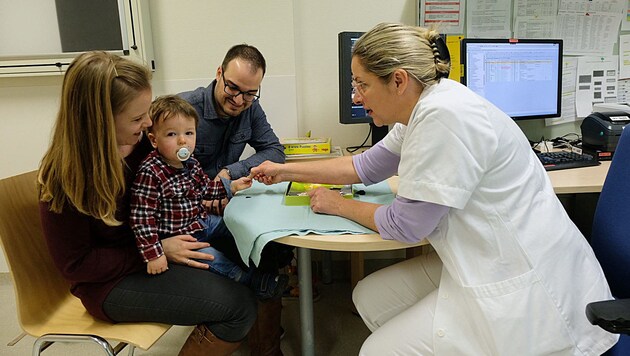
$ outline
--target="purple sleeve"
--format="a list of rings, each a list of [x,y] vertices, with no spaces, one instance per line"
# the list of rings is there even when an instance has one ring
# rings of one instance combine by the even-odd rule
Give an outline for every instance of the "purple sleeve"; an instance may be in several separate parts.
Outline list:
[[[449,207],[428,202],[411,200],[398,196],[391,205],[384,205],[376,209],[374,218],[378,231],[383,239],[390,240],[395,240],[408,243],[417,243],[434,231],[440,221],[449,211]]]
[[[374,184],[382,181],[396,174],[398,169],[398,165],[400,161],[400,156],[388,150],[380,140],[375,146],[360,154],[352,157],[355,170],[360,179],[363,184],[368,185]]]

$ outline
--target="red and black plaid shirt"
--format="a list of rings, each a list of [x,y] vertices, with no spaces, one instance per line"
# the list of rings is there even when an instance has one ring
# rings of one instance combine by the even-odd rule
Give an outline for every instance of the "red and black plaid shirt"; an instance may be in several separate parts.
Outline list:
[[[205,218],[207,213],[201,201],[205,199],[222,199],[227,196],[225,188],[221,181],[213,181],[204,173],[198,161],[194,158],[190,158],[182,169],[171,167],[162,160],[157,151],[152,151],[141,164],[137,173],[132,189],[130,223],[136,238],[136,243],[145,262],[163,255],[163,250],[158,237],[189,234],[202,230],[203,226],[199,223],[199,219]]]

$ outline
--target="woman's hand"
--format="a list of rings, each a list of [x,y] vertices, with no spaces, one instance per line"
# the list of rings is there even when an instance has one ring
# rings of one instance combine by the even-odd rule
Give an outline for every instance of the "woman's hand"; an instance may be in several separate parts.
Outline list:
[[[205,242],[199,242],[193,237],[189,235],[178,235],[161,240],[164,253],[169,261],[180,264],[201,269],[207,269],[209,268],[207,264],[199,262],[193,259],[200,259],[213,260],[214,256],[203,252],[195,251],[196,250],[210,246],[210,244]]]
[[[310,198],[310,206],[312,210],[316,213],[321,213],[331,215],[340,215],[341,209],[344,199],[341,194],[339,190],[334,190],[323,187],[319,187],[321,188],[314,189],[307,192]]]

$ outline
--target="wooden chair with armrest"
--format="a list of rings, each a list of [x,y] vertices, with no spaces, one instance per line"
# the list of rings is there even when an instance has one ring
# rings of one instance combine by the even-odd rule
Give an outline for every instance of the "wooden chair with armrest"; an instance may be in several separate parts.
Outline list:
[[[69,342],[89,342],[99,344],[108,355],[117,355],[125,346],[129,345],[129,355],[133,355],[136,346],[146,351],[164,334],[168,331],[171,325],[152,323],[124,323],[112,324],[93,318],[85,309],[78,298],[74,297],[69,290],[69,285],[62,277],[53,263],[44,240],[40,223],[36,182],[37,172],[34,171],[0,180],[0,240],[11,274],[15,291],[17,312],[20,325],[24,332],[37,338],[33,347],[33,355],[37,355],[53,343],[58,341]],[[118,345],[113,348],[107,340],[118,341]]]

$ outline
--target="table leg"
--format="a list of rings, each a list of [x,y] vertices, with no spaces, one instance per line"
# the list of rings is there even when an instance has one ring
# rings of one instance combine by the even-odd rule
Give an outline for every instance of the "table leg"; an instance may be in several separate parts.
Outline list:
[[[297,247],[298,261],[299,293],[300,314],[301,336],[302,356],[315,356],[314,337],[313,299],[312,292],[312,278],[311,251],[307,248]]]
[[[321,251],[322,255],[322,264],[321,262],[322,267],[321,271],[322,281],[325,284],[331,284],[332,282],[332,252],[330,251]]]
[[[351,288],[354,289],[359,281],[363,278],[365,274],[364,261],[364,252],[350,252],[351,278]]]
[[[406,255],[406,259],[409,259],[422,255],[424,251],[423,248],[425,246],[418,246],[420,247],[407,248],[405,251]]]

